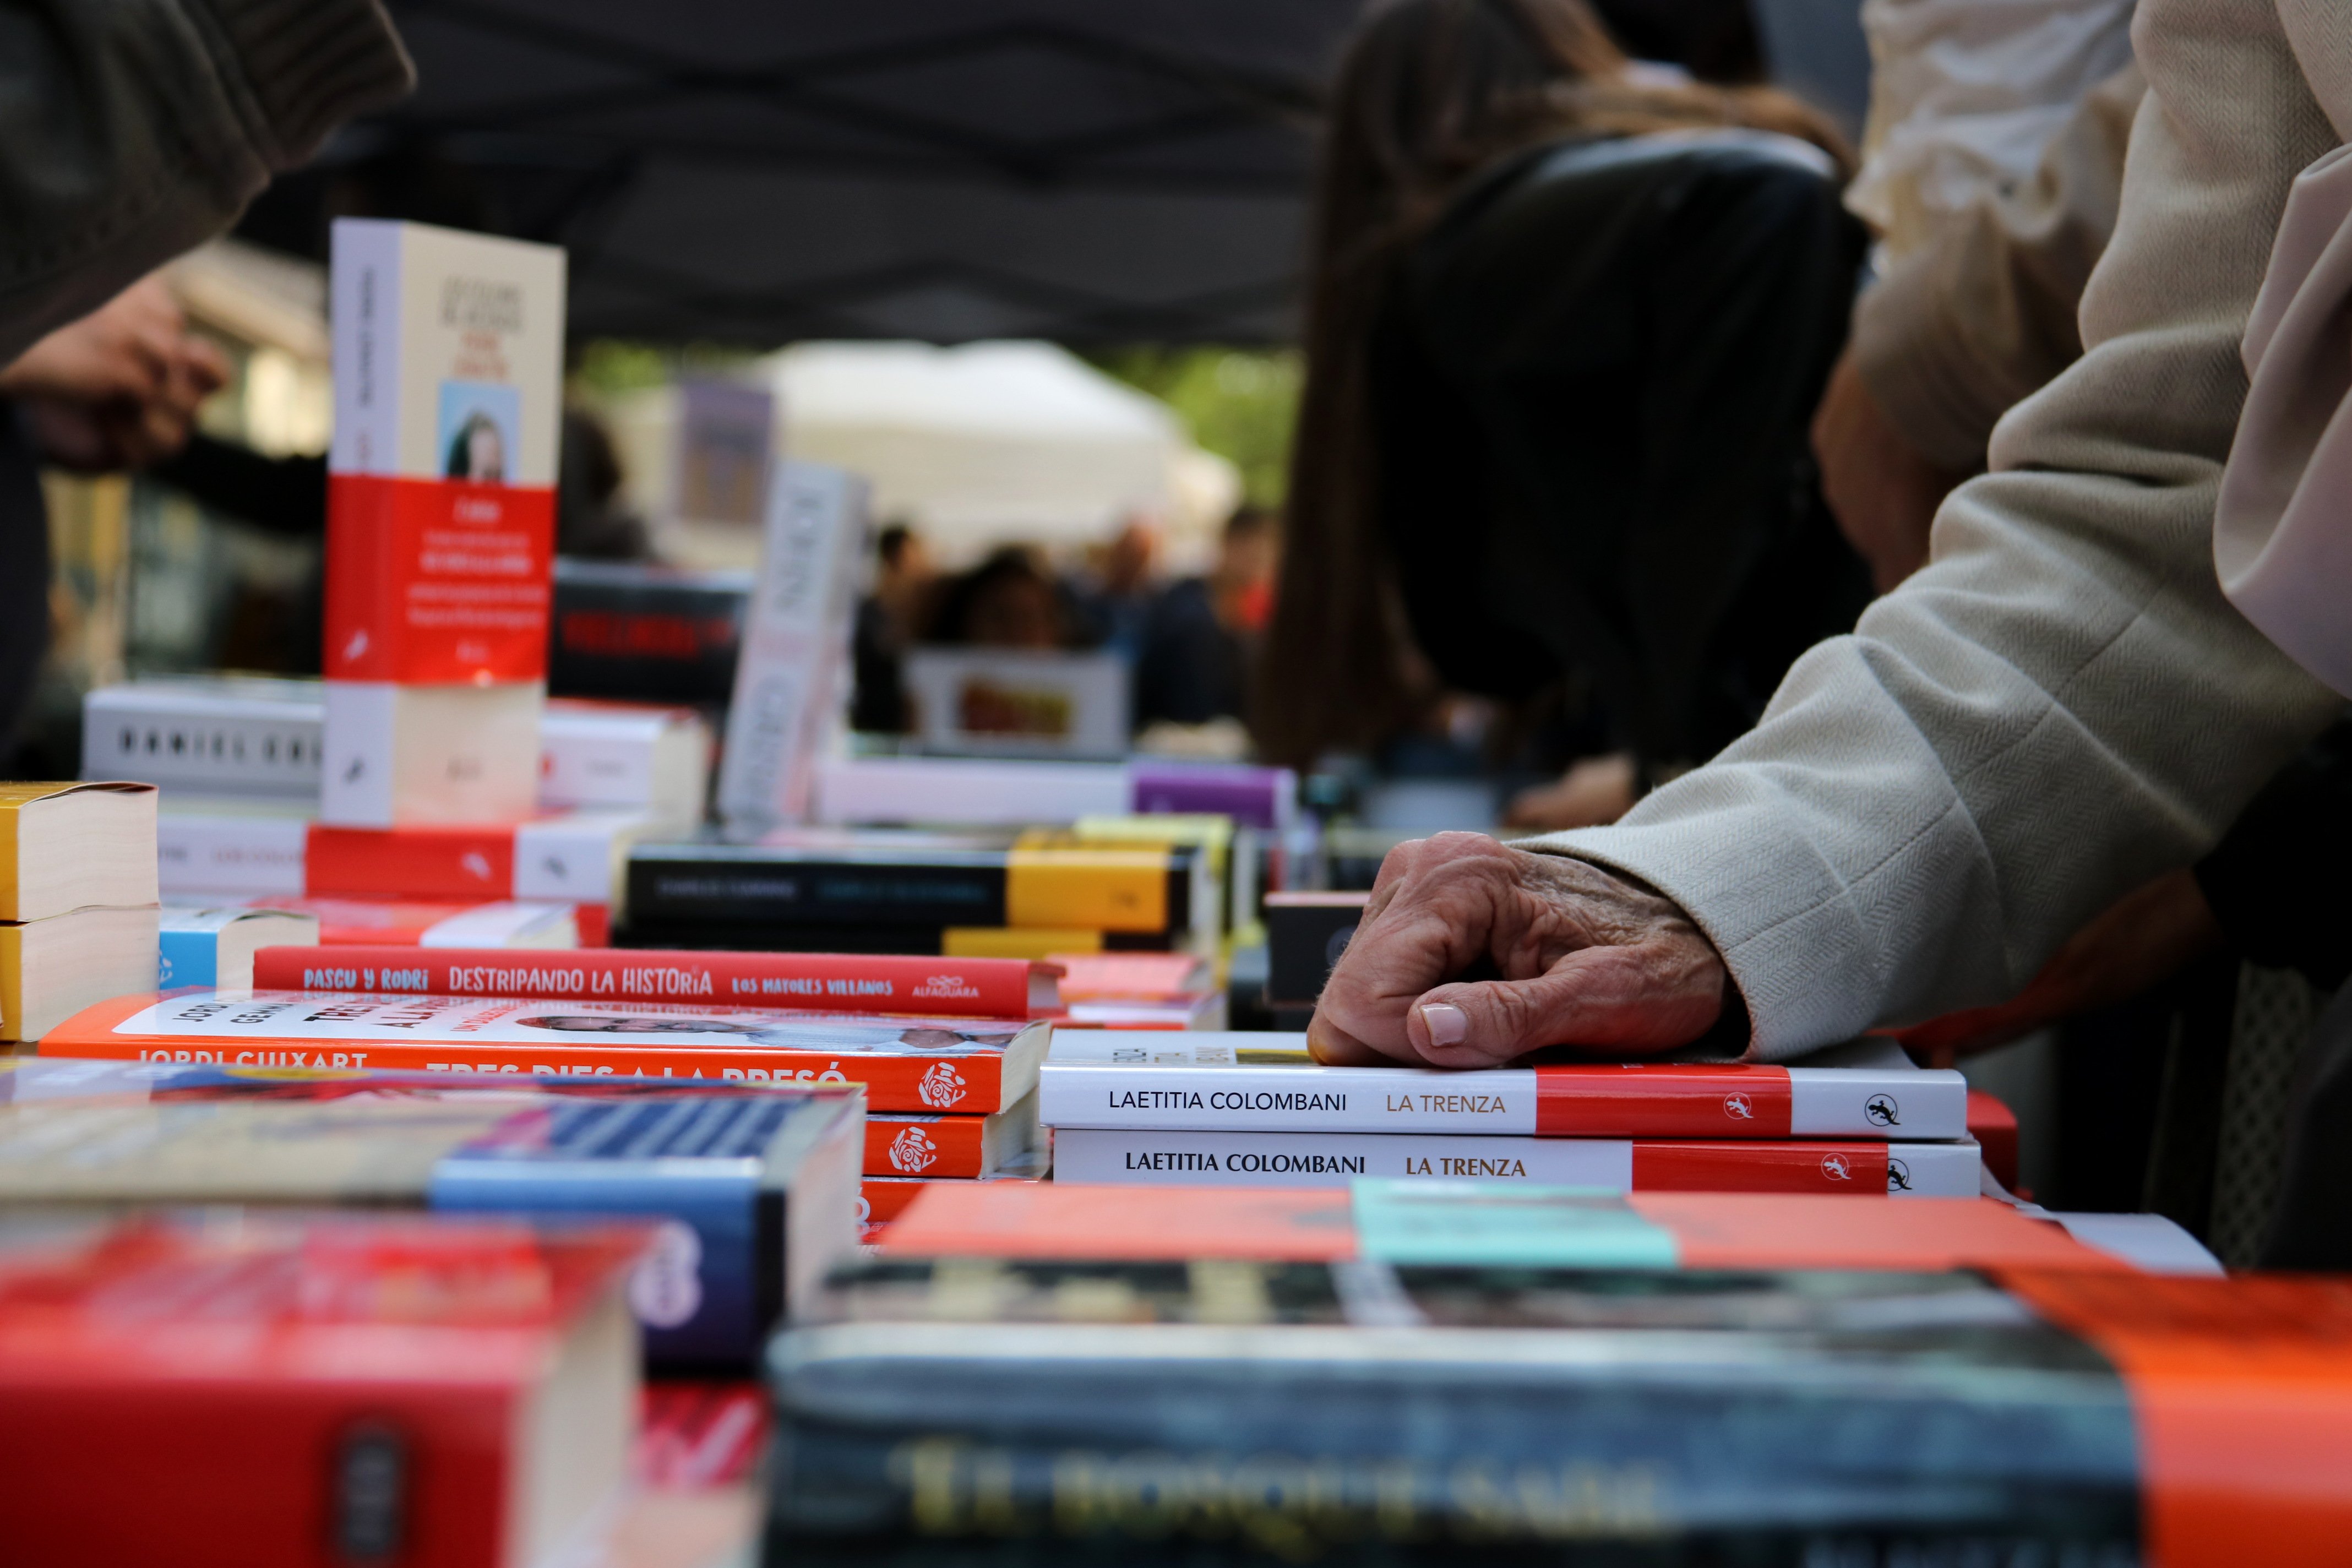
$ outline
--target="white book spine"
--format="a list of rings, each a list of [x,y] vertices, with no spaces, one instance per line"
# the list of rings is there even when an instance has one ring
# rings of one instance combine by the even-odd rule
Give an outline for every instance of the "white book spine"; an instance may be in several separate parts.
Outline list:
[[[224,699],[215,701],[135,685],[95,689],[85,698],[81,771],[84,779],[142,781],[189,792],[258,795],[296,800],[314,798],[320,789],[321,719],[319,704]]]
[[[626,845],[647,827],[646,819],[636,813],[583,811],[522,824],[516,829],[513,863],[513,895],[517,900],[608,904],[614,901]]]
[[[1362,1177],[1495,1180],[1637,1191],[1635,1141],[1601,1139],[1480,1138],[1445,1135],[1181,1131],[1057,1128],[1054,1140],[1054,1174],[1056,1181],[1104,1184],[1342,1187]],[[1976,1197],[1980,1192],[1980,1155],[1973,1142],[1909,1144],[1889,1152],[1888,1196]],[[1761,1174],[1753,1184],[1738,1179],[1735,1163],[1711,1190],[1787,1190],[1783,1181]],[[1761,1170],[1776,1146],[1760,1142],[1721,1146],[1729,1151],[1753,1150]]]
[[[857,568],[865,538],[865,485],[845,471],[812,464],[786,463],[775,467],[757,586],[747,611],[718,791],[718,807],[730,832],[744,837],[807,818],[814,802],[815,766],[839,731],[845,692]]]
[[[172,897],[204,894],[301,896],[304,892],[308,824],[299,818],[162,814],[156,823],[160,891]]]
[[[816,820],[828,825],[849,826],[912,822],[950,822],[971,826],[1017,826],[1067,824],[1089,816],[1125,815],[1130,808],[1131,780],[1124,764],[1078,762],[1024,762],[880,757],[830,760],[820,766],[817,784]]]
[[[320,813],[322,821],[345,826],[387,828],[394,825],[395,736],[397,707],[401,688],[391,682],[327,681],[325,689]]]
[[[1967,1135],[1967,1080],[1955,1070],[1884,1069],[1855,1068],[1789,1068],[1790,1089],[1790,1134],[1794,1137],[1881,1138],[1895,1141],[1958,1139]]]
[[[1534,1073],[1526,1069],[1502,1069],[1469,1074],[1379,1068],[1298,1067],[1214,1067],[1071,1063],[1049,1059],[1041,1072],[1039,1115],[1044,1123],[1059,1128],[1100,1128],[1465,1133],[1532,1136],[1538,1126]],[[1107,1035],[1105,1044],[1116,1047],[1119,1037]]]
[[[402,342],[402,225],[383,220],[340,219],[333,224],[331,282],[334,418],[330,451],[331,470],[349,474],[396,473],[399,450],[399,353]]]

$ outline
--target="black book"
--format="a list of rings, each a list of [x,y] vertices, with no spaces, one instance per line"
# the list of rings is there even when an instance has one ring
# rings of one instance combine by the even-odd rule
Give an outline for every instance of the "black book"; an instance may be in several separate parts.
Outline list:
[[[1023,926],[1095,930],[1128,938],[1189,939],[1202,920],[1214,920],[1216,903],[1201,853],[1193,847],[1102,845],[1024,836],[1018,842],[877,833],[839,838],[812,835],[809,842],[735,846],[706,842],[638,845],[629,852],[623,921],[633,933],[695,928],[773,939],[794,929],[849,931],[897,928],[923,931],[935,943],[941,928]],[[919,945],[870,951],[937,951]]]
[[[2138,1561],[2141,1509],[2132,1406],[2122,1377],[2099,1352],[1976,1275],[1423,1268],[1375,1265],[1055,1263],[956,1258],[867,1261],[836,1275],[814,1318],[778,1337],[768,1358],[777,1417],[769,1562],[914,1564],[1307,1563],[1442,1564],[1478,1559],[1550,1563],[1868,1564],[1942,1563],[2130,1564]]]
[[[751,576],[742,573],[693,573],[637,564],[559,560],[554,567],[548,689],[556,696],[722,706],[730,700]]]

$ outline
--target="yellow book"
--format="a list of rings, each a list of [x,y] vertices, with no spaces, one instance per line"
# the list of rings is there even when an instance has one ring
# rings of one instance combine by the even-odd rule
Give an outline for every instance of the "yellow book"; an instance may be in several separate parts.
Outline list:
[[[1081,929],[1129,931],[1159,931],[1171,924],[1171,857],[1164,847],[1130,847],[1077,843],[1064,835],[1034,833],[1023,835],[1007,856],[1005,877],[1005,921],[1010,927]]]
[[[0,783],[0,921],[37,921],[89,906],[151,906],[158,902],[156,816],[158,792],[152,784],[128,783]]]
[[[1094,953],[1103,951],[1103,933],[1098,930],[1045,928],[988,927],[950,927],[942,931],[941,956],[960,958],[1005,958],[1043,961],[1056,953]]]
[[[0,924],[0,1041],[32,1042],[87,1006],[134,993],[154,991],[158,983],[158,910],[152,905],[145,908],[89,908],[31,921]]]

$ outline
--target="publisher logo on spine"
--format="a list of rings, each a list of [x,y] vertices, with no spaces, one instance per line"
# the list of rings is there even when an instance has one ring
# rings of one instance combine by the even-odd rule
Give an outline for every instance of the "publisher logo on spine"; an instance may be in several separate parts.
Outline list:
[[[1738,1121],[1754,1121],[1754,1111],[1751,1100],[1745,1092],[1734,1092],[1725,1096],[1723,1109],[1727,1117]]]
[[[1820,1169],[1826,1179],[1837,1182],[1850,1182],[1853,1178],[1849,1161],[1843,1153],[1831,1152],[1823,1155],[1820,1161]]]
[[[933,1065],[923,1073],[917,1085],[917,1092],[923,1104],[933,1109],[947,1109],[958,1103],[967,1093],[967,1084],[949,1063],[940,1062]]]
[[[901,1130],[891,1141],[887,1152],[892,1167],[902,1173],[918,1174],[937,1162],[939,1155],[938,1147],[919,1126],[908,1125]]]
[[[1889,1127],[1899,1125],[1899,1104],[1892,1095],[1880,1093],[1873,1096],[1867,1100],[1864,1109],[1866,1120],[1874,1126]]]
[[[1889,1195],[1912,1192],[1913,1188],[1906,1164],[1900,1159],[1890,1157],[1888,1163],[1886,1185]]]

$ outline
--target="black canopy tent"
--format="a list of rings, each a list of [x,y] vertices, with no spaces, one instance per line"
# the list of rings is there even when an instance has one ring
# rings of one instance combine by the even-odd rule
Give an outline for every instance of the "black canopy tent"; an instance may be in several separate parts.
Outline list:
[[[317,251],[322,212],[391,209],[560,242],[572,251],[571,319],[578,333],[768,344],[805,337],[1045,337],[1069,341],[1265,341],[1289,332],[1320,81],[1360,0],[391,0],[421,79],[411,100],[344,135],[316,168],[267,199],[247,227],[254,237]]]
[[[278,183],[243,226],[247,237],[324,258],[326,217],[340,212],[415,217],[558,242],[569,248],[575,333],[764,346],[812,337],[1048,338],[1067,342],[1265,342],[1292,336],[1316,124],[1329,66],[1364,0],[387,0],[420,70],[414,98],[340,137],[317,166]],[[1757,58],[1743,0],[1600,0],[1601,8],[1636,47],[1707,68],[1710,57]],[[1853,0],[1761,0],[1759,16],[1806,5],[1850,11]]]

